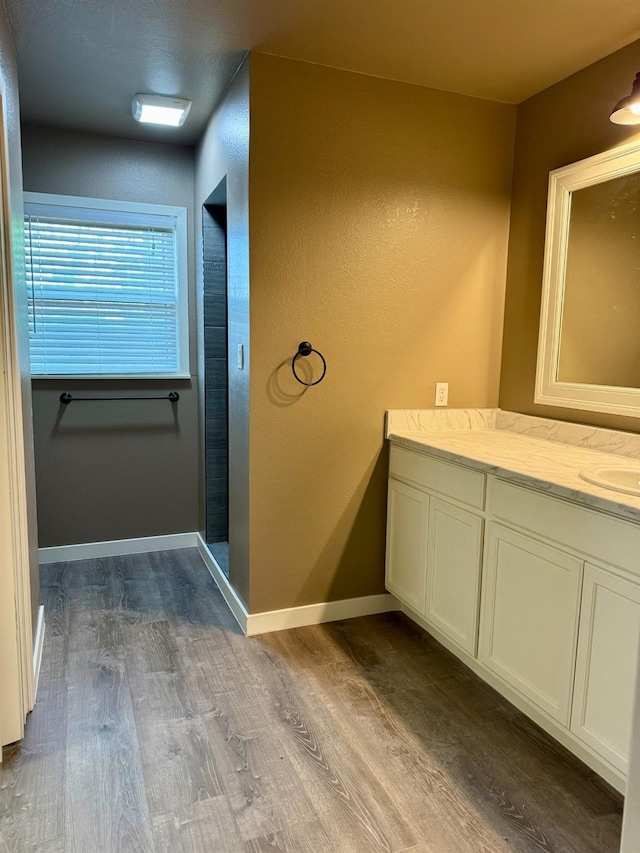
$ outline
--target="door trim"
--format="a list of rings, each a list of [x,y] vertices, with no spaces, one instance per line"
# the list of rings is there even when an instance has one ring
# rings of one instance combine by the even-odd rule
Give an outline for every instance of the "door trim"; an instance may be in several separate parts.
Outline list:
[[[16,646],[19,689],[18,701],[21,720],[21,738],[26,714],[34,707],[35,689],[33,662],[33,630],[31,608],[31,591],[24,437],[20,360],[17,327],[13,254],[15,248],[12,236],[13,220],[10,196],[6,109],[6,93],[4,79],[0,78],[0,193],[1,215],[0,244],[0,278],[3,284],[0,295],[0,321],[2,325],[2,362],[6,372],[2,390],[2,413],[6,418],[6,453],[8,502],[7,525],[11,532],[10,550],[13,574],[16,636]],[[11,742],[18,730],[9,734],[0,732],[0,742]]]

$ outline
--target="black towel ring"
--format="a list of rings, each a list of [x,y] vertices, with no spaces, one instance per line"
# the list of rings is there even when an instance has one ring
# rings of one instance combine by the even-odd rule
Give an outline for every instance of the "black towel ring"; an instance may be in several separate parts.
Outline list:
[[[294,377],[301,384],[310,387],[318,384],[324,379],[327,369],[326,361],[323,355],[312,347],[311,343],[304,341],[299,344],[297,353],[293,357],[291,366]],[[312,382],[306,382],[298,376],[295,365],[298,358],[302,356],[305,357],[309,356],[312,352],[318,355],[322,362],[323,367],[321,376],[316,380]]]

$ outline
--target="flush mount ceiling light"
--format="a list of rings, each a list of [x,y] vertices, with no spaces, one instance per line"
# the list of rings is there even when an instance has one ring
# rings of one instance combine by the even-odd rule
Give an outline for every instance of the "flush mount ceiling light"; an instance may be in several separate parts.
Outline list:
[[[615,106],[610,116],[610,120],[614,123],[624,125],[631,125],[640,124],[640,72],[636,74],[632,89],[631,94],[620,100]]]
[[[191,107],[191,101],[167,96],[144,94],[136,94],[132,102],[132,110],[133,118],[138,122],[178,127],[183,125]]]

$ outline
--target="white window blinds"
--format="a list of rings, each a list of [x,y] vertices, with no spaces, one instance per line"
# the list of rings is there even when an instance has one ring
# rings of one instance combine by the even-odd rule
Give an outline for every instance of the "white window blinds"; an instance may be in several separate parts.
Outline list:
[[[25,237],[32,376],[177,376],[187,374],[186,329],[186,282],[181,282],[181,264],[177,216],[150,212],[150,205],[143,211],[130,209],[141,206],[126,205],[124,209],[115,209],[112,202],[103,208],[94,200],[75,199],[72,205],[26,202],[25,207]],[[92,206],[78,206],[83,200]]]

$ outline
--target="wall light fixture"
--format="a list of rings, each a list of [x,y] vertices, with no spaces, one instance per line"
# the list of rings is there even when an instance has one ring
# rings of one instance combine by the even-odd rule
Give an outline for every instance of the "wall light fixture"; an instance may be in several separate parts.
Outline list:
[[[631,94],[621,99],[615,106],[610,116],[610,120],[614,123],[624,125],[631,125],[640,124],[640,72],[636,74],[632,89]]]

